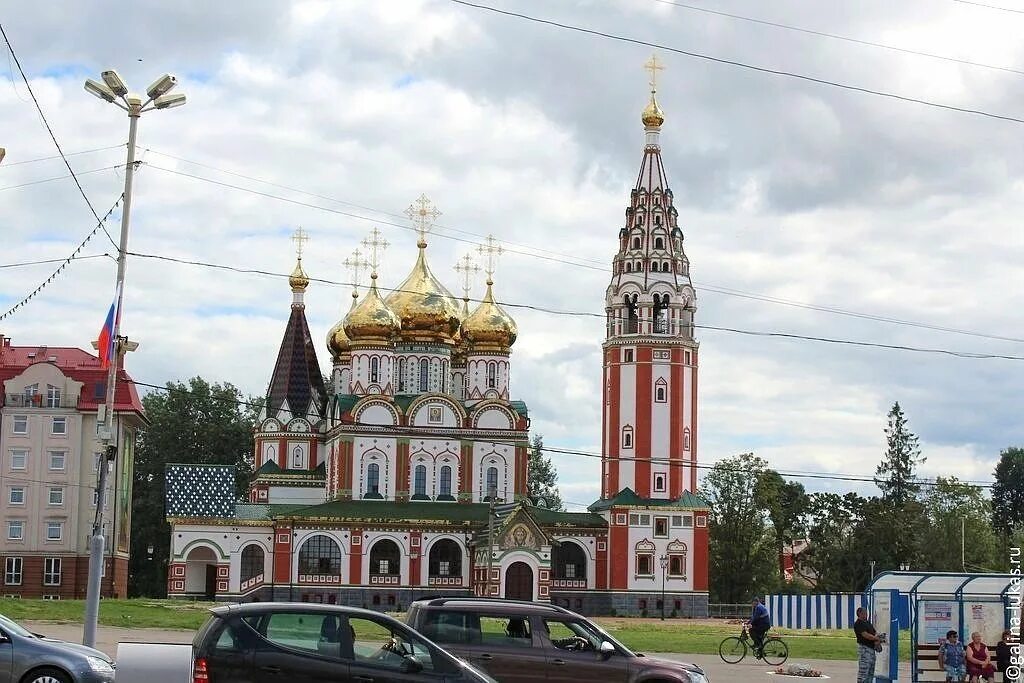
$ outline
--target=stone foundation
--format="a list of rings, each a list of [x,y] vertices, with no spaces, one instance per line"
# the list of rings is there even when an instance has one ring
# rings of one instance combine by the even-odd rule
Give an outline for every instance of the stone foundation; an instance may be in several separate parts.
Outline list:
[[[660,617],[662,613],[661,606],[662,594],[657,592],[564,591],[551,592],[551,603],[571,610],[586,616]],[[708,618],[708,593],[675,593],[667,592],[665,596],[664,613],[665,618]]]

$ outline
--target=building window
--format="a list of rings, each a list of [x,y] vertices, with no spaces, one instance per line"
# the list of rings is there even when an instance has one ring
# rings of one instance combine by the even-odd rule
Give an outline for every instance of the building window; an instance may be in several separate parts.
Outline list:
[[[441,382],[440,391],[446,394],[449,390],[449,363],[447,360],[443,360],[441,364]]]
[[[654,492],[665,492],[666,488],[665,483],[665,478],[664,474],[656,474],[654,480]]]
[[[689,428],[685,428],[683,435],[683,451],[690,451],[691,445],[691,437]]]
[[[669,534],[669,521],[667,517],[654,517],[654,536],[658,538],[667,538]]]
[[[640,249],[642,244],[641,239],[639,236],[633,238],[632,245],[632,249]],[[642,222],[642,217],[637,217],[637,225],[642,225],[643,221]]]
[[[629,514],[629,526],[639,526],[639,514]]]
[[[380,485],[380,466],[376,463],[371,463],[367,469],[367,479],[366,496],[380,497],[379,483]]]
[[[46,400],[48,408],[57,408],[61,407],[61,389],[52,385],[48,385],[47,390],[47,396]]]
[[[497,387],[497,366],[496,362],[492,361],[488,363],[487,370],[487,387],[492,389]]]
[[[440,473],[439,496],[451,496],[452,476],[452,468],[446,465],[441,467]]]
[[[63,522],[47,522],[46,541],[58,541],[62,540],[63,534]]]
[[[13,415],[13,433],[19,435],[24,435],[28,433],[28,417],[25,415]]]
[[[681,554],[670,554],[669,557],[668,576],[672,577],[685,577],[686,571],[686,557],[685,552]]]
[[[649,514],[640,514],[640,525],[648,528],[651,524],[651,518]]]
[[[691,353],[690,351],[686,351],[685,353],[684,351],[684,361],[687,365],[691,364]]]
[[[428,391],[429,383],[429,362],[426,358],[419,361],[419,391],[424,392]]]
[[[685,528],[691,528],[693,525],[693,518],[691,514],[687,514],[682,516],[682,526]]]
[[[50,487],[48,490],[48,501],[49,505],[54,505],[56,506],[63,505],[64,501],[64,487]]]
[[[429,576],[447,576],[460,577],[462,573],[462,552],[458,544],[450,539],[441,539],[434,544],[429,551],[428,564]]]
[[[379,358],[373,356],[370,360],[370,372],[369,381],[371,384],[375,384],[379,382]]]
[[[633,449],[633,428],[630,426],[625,426],[622,430],[622,449]]]
[[[24,449],[13,449],[11,452],[11,470],[23,470],[27,468],[28,451]]]
[[[293,469],[301,469],[303,466],[304,454],[303,450],[301,446],[296,446],[293,450]]]
[[[298,569],[300,575],[320,575],[341,576],[342,555],[341,550],[337,543],[329,536],[320,534],[309,537],[303,544],[299,552]]]
[[[244,548],[241,555],[240,578],[242,583],[248,581],[264,574],[264,552],[262,548],[255,544],[250,544]]]
[[[425,465],[416,465],[414,472],[414,495],[419,496],[426,497],[426,485],[427,473]]]
[[[630,363],[634,362],[634,349],[625,349],[623,352],[623,362]]]
[[[653,576],[653,554],[649,553],[641,553],[636,555],[636,574],[640,576]]]
[[[62,451],[49,451],[49,470],[54,471],[62,471],[65,469],[66,461],[66,454]]]
[[[11,487],[9,491],[9,503],[13,505],[22,505],[25,501],[25,491],[24,487],[17,486],[19,487]]]
[[[667,381],[662,377],[655,382],[655,402],[663,403],[667,402]]]
[[[401,393],[405,391],[407,383],[406,381],[407,361],[405,358],[399,359],[398,370],[398,392]]]
[[[65,435],[67,432],[67,417],[52,417],[51,433],[55,435]]]
[[[23,561],[21,557],[7,557],[5,560],[5,585],[21,585],[22,581]]]
[[[395,576],[399,574],[400,570],[400,560],[401,554],[399,548],[395,542],[389,539],[383,539],[374,544],[370,552],[370,574],[376,576]]]
[[[555,579],[586,580],[587,561],[586,554],[580,545],[571,541],[564,541],[552,549],[552,566]]]
[[[24,540],[24,521],[20,520],[8,520],[8,531],[7,536],[8,540]]]
[[[664,241],[662,237],[656,237],[654,241],[654,248],[658,250],[664,249]]]
[[[62,566],[61,558],[45,558],[44,563],[44,568],[43,585],[48,586],[58,586],[61,582],[61,572]]]
[[[660,334],[667,334],[669,330],[668,319],[670,298],[668,294],[660,295],[654,294],[653,321],[654,332]]]
[[[707,526],[707,517],[703,515],[698,515],[696,518],[696,527],[703,528]]]
[[[487,494],[484,500],[489,501],[493,498],[497,498],[498,482],[498,468],[492,466],[487,469],[486,474],[486,488]]]

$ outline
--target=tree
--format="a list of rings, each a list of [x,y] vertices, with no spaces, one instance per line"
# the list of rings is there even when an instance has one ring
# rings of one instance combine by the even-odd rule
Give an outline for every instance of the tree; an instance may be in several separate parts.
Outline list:
[[[802,537],[803,527],[801,523],[808,504],[808,497],[802,484],[792,481],[785,481],[775,470],[767,470],[757,481],[754,492],[755,502],[766,511],[774,533],[774,548],[776,552],[780,583],[786,583],[785,569],[783,557],[783,550],[798,537]]]
[[[865,517],[866,527],[876,544],[889,553],[888,561],[882,568],[895,568],[904,564],[918,567],[920,559],[921,534],[926,518],[923,507],[917,498],[922,487],[916,478],[916,467],[925,461],[920,451],[918,437],[908,430],[908,421],[897,401],[888,414],[888,424],[885,430],[887,438],[887,450],[876,470],[875,482],[882,494],[878,513]]]
[[[814,585],[818,592],[853,592],[861,589],[870,575],[870,561],[879,559],[867,553],[865,547],[870,545],[863,536],[865,511],[868,507],[868,501],[856,493],[849,492],[844,495],[827,492],[810,494],[805,522],[808,531],[809,547],[796,570],[801,577]]]
[[[711,518],[709,526],[710,564],[712,602],[745,603],[760,589],[772,583],[776,571],[771,557],[772,544],[768,539],[764,515],[754,496],[754,484],[767,470],[766,461],[748,453],[719,461],[705,477],[701,493],[711,506]]]
[[[543,499],[545,507],[554,510],[564,510],[564,506],[557,483],[557,471],[550,459],[544,454],[543,445],[543,436],[534,434],[531,444],[528,462],[527,494],[530,500],[536,502]]]
[[[237,466],[236,493],[244,496],[251,473],[250,460],[253,450],[253,427],[261,405],[261,399],[247,399],[230,383],[212,384],[197,376],[186,384],[169,382],[164,391],[155,391],[143,397],[143,405],[150,424],[141,435],[136,449],[133,480],[132,531],[134,542],[131,549],[129,590],[131,595],[159,597],[166,595],[166,577],[170,538],[170,529],[165,517],[165,466],[170,463],[223,464]],[[151,543],[153,547],[152,558],[147,549]]]
[[[1000,452],[1000,459],[996,467],[994,475],[995,481],[992,487],[992,526],[1004,541],[1017,529],[1024,527],[1024,448],[1010,447]]]
[[[924,530],[924,541],[922,549],[923,569],[931,571],[991,571],[998,561],[996,536],[989,522],[992,512],[990,501],[984,496],[980,487],[963,483],[955,477],[938,477],[935,482],[925,493],[922,502],[929,523]]]

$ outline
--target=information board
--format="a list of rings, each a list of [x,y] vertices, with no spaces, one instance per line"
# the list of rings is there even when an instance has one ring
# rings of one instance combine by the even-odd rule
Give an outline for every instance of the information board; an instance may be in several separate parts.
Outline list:
[[[952,601],[918,601],[918,631],[915,635],[919,644],[938,644],[945,641],[947,632],[951,630],[959,630],[959,604]]]
[[[1005,608],[1003,602],[965,600],[963,604],[964,614],[964,643],[969,642],[972,633],[976,631],[981,634],[983,642],[992,647],[1001,639],[1001,635],[1006,623]]]
[[[898,658],[899,624],[898,615],[894,609],[897,603],[898,597],[898,591],[875,591],[872,596],[872,610],[871,619],[879,635],[885,634],[886,638],[881,650],[877,653],[875,683],[885,683],[898,680]]]

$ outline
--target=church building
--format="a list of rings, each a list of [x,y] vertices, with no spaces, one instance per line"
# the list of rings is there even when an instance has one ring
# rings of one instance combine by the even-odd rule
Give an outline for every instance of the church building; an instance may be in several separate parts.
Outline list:
[[[168,595],[229,601],[276,600],[326,602],[396,611],[427,595],[475,595],[552,602],[589,614],[704,616],[708,609],[708,504],[696,495],[698,345],[694,337],[695,297],[677,214],[662,161],[659,137],[664,120],[652,78],[650,100],[642,116],[646,136],[639,176],[630,195],[606,294],[607,327],[603,347],[603,396],[601,496],[586,512],[559,512],[527,497],[530,412],[512,384],[512,351],[518,328],[494,294],[498,242],[490,236],[478,249],[485,263],[486,289],[478,305],[470,310],[471,263],[462,259],[456,268],[464,278],[461,303],[437,278],[429,265],[427,236],[438,212],[424,196],[406,210],[418,234],[414,265],[405,280],[389,291],[379,281],[380,254],[388,245],[376,228],[347,261],[357,283],[360,270],[370,268],[370,286],[364,295],[353,290],[349,312],[326,334],[332,369],[326,384],[306,318],[304,295],[311,282],[302,268],[302,230],[296,234],[299,258],[289,281],[292,294],[290,313],[255,433],[254,474],[244,501],[237,498],[233,466],[168,465],[166,510],[172,534]]]

